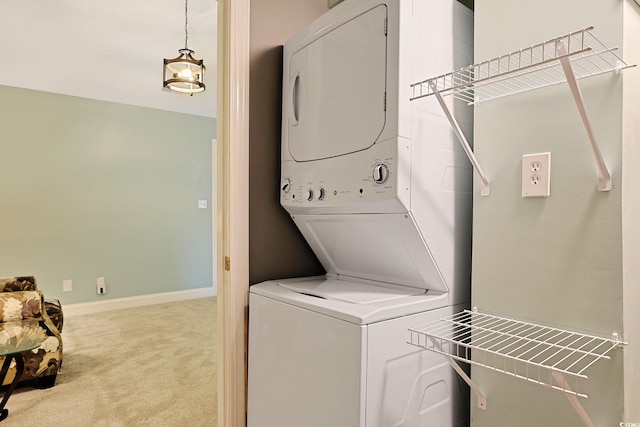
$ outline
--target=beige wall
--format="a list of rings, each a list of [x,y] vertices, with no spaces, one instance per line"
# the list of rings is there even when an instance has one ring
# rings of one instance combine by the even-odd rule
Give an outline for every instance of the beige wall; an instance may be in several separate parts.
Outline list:
[[[482,311],[607,337],[615,330],[624,333],[624,339],[640,338],[626,333],[623,322],[623,304],[629,317],[637,320],[638,286],[623,284],[623,228],[632,216],[623,212],[625,188],[628,173],[623,167],[623,142],[627,157],[638,148],[628,146],[636,135],[638,115],[623,137],[623,87],[628,94],[627,79],[638,70],[630,69],[622,75],[609,74],[591,78],[580,82],[588,111],[605,160],[612,174],[614,189],[610,192],[597,192],[595,163],[585,132],[567,86],[561,85],[482,104],[475,109],[474,141],[476,154],[491,181],[491,196],[483,198],[476,189],[474,201],[472,303]],[[481,61],[591,25],[595,25],[595,34],[608,45],[619,46],[638,35],[623,27],[623,9],[633,3],[627,0],[541,0],[534,2],[522,0],[494,0],[475,4],[475,60]],[[562,393],[483,369],[472,369],[472,377],[488,398],[486,412],[472,406],[472,426],[580,426],[582,422]],[[596,426],[617,426],[624,418],[624,364],[631,365],[626,351],[614,350],[612,360],[601,361],[588,370],[589,380],[581,389],[590,399],[580,401]],[[521,155],[551,151],[551,198],[523,199],[520,194]],[[633,262],[631,252],[624,259],[635,263],[635,279],[628,273],[624,277],[637,283],[637,250]],[[638,247],[624,239],[624,251]],[[636,237],[638,225],[631,225]],[[637,99],[633,107],[637,113]]]
[[[328,9],[326,0],[254,0],[251,4],[250,71],[250,226],[250,283],[254,284],[269,279],[324,274],[323,269],[296,228],[289,216],[279,204],[281,95],[282,81],[282,45],[293,35]]]

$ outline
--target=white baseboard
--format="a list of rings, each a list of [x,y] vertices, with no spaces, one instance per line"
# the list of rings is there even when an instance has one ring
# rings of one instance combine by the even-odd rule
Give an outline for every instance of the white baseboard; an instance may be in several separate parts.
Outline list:
[[[180,291],[168,292],[137,296],[112,299],[85,303],[67,304],[63,306],[63,313],[65,317],[69,317],[126,308],[130,308],[163,303],[180,301],[199,298],[216,296],[216,288],[212,287],[207,287]]]

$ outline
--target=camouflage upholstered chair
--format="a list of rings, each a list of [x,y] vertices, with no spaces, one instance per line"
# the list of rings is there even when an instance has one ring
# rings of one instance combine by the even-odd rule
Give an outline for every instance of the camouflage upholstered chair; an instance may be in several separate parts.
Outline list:
[[[59,301],[55,300],[45,301],[42,293],[37,288],[35,278],[32,276],[0,278],[0,346],[7,338],[3,332],[3,325],[9,322],[13,325],[20,322],[31,323],[37,320],[42,342],[39,348],[22,353],[25,368],[19,382],[37,379],[40,386],[44,388],[53,386],[62,362],[62,341],[60,333],[63,321],[62,311]],[[2,385],[10,384],[15,376],[15,366],[11,366]],[[4,363],[4,357],[0,357],[0,364]],[[49,316],[49,311],[54,319]]]

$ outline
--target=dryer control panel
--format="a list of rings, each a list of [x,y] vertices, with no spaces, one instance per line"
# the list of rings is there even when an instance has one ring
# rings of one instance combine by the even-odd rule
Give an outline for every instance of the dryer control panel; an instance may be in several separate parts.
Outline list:
[[[398,165],[399,159],[409,155],[409,145],[405,141],[403,150],[397,139],[382,143],[364,151],[334,158],[306,162],[286,161],[282,162],[282,176],[279,190],[281,203],[290,213],[343,213],[406,212],[409,208],[403,204],[408,202],[409,187]]]

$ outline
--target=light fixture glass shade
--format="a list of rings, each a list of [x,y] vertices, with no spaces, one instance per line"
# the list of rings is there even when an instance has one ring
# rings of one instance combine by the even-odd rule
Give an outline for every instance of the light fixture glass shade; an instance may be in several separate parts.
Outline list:
[[[195,93],[205,91],[205,85],[203,81],[205,67],[202,60],[198,60],[193,57],[193,51],[189,49],[185,48],[179,50],[180,55],[173,59],[164,59],[164,69],[163,88],[182,93]]]

